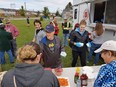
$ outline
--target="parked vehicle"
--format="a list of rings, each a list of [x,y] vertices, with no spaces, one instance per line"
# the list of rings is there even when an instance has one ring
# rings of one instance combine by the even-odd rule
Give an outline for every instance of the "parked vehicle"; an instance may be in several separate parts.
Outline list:
[[[75,25],[75,24],[80,22],[83,19],[85,19],[87,23],[87,30],[90,32],[94,29],[96,22],[102,22],[105,29],[104,40],[104,41],[112,39],[112,40],[116,40],[116,11],[115,13],[116,9],[116,4],[115,6],[116,0],[73,0],[73,25]]]

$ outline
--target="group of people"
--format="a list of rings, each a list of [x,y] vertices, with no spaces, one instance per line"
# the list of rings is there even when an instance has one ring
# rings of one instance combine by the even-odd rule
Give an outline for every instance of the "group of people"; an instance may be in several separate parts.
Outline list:
[[[14,63],[14,58],[16,58],[17,53],[16,55],[17,48],[16,39],[19,34],[19,30],[16,28],[17,27],[12,24],[11,23],[9,19],[7,19],[5,20],[6,24],[4,26],[3,22],[0,26],[0,64],[5,64],[6,63],[5,58],[5,52],[7,52],[9,56],[11,64],[12,63]]]
[[[41,24],[40,20],[36,20],[38,19],[34,20],[35,32],[35,33],[34,37],[32,41],[38,43],[36,44],[40,45],[42,53],[43,53],[43,58],[40,60],[43,62],[43,66],[47,68],[60,68],[62,67],[61,56],[62,54],[62,56],[66,56],[66,54],[64,48],[60,39],[55,32],[57,32],[59,31],[55,29],[55,28],[59,29],[58,28],[53,26],[53,24],[52,26],[53,22],[47,25],[45,29],[42,28],[42,24]]]
[[[18,49],[17,60],[19,60],[19,64],[16,64],[14,69],[11,70],[6,73],[2,81],[2,87],[14,87],[14,84],[20,87],[60,87],[58,80],[55,75],[51,72],[43,69],[46,68],[59,69],[61,70],[63,66],[61,60],[61,56],[66,57],[66,53],[64,47],[60,39],[55,32],[58,32],[58,24],[52,22],[55,22],[55,18],[51,23],[47,25],[45,29],[42,28],[42,23],[38,20],[34,20],[35,32],[34,38],[32,41],[34,42],[31,42]],[[81,66],[86,66],[86,61],[87,61],[91,61],[90,60],[94,51],[96,54],[94,64],[97,64],[99,58],[99,54],[103,58],[106,64],[107,65],[102,66],[93,86],[96,87],[115,87],[116,85],[116,73],[115,75],[116,69],[116,41],[110,40],[103,43],[103,35],[104,31],[103,26],[101,23],[96,23],[95,29],[92,33],[90,37],[89,38],[89,34],[87,30],[85,30],[86,26],[86,22],[85,20],[81,20],[81,21],[78,25],[77,23],[75,30],[72,31],[70,37],[70,42],[72,46],[71,45],[73,61],[72,59],[72,67],[75,67],[77,62],[78,56],[80,56]],[[1,25],[0,26],[0,32],[4,32],[8,34],[8,35],[5,34],[9,42],[7,43],[11,44],[11,40],[16,38],[19,35],[14,35],[6,30],[5,31],[5,26]],[[63,31],[65,32],[66,36],[67,38],[68,31],[70,27],[70,23],[69,25],[68,22],[62,24]],[[90,52],[86,60],[86,55],[87,47],[91,48],[90,49]],[[11,62],[14,62],[14,59],[10,58]],[[2,33],[0,33],[0,37],[3,37]],[[2,52],[1,50],[2,46],[0,46],[0,53]],[[12,52],[9,48],[7,51],[11,51]],[[65,42],[65,45],[67,45],[67,42]],[[56,28],[53,26],[57,26]],[[3,58],[4,60],[4,57],[0,57]]]
[[[77,60],[78,56],[77,58],[78,54],[80,57],[82,67],[83,66],[87,65],[86,64],[86,60],[88,64],[90,60],[91,59],[93,54],[95,50],[99,48],[102,44],[103,42],[103,38],[105,29],[103,27],[102,23],[98,22],[95,27],[91,34],[89,35],[88,31],[85,30],[86,26],[86,21],[84,20],[82,20],[79,25],[78,28],[75,29],[72,33],[70,37],[70,42],[72,45],[72,52],[73,58],[72,67],[76,65]],[[100,55],[100,53],[96,53],[95,56],[94,62],[93,65],[96,65],[98,62]],[[88,46],[90,50],[86,59],[86,56],[87,48]]]

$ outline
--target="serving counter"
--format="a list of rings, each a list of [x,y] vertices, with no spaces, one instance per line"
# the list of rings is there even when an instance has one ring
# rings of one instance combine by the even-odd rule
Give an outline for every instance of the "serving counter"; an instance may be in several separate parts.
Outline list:
[[[76,87],[76,84],[74,82],[74,78],[76,70],[77,67],[69,67],[67,68],[63,68],[63,71],[61,76],[57,76],[59,77],[62,78],[60,77],[64,77],[68,78],[69,82],[69,85],[71,85],[67,87]],[[101,66],[87,66],[90,67],[93,69],[92,75],[93,73],[94,78],[89,78],[88,76],[89,80],[88,78],[88,83],[87,87],[93,87],[94,82],[97,75]],[[80,67],[81,72],[82,74],[83,67]],[[53,73],[56,73],[54,71],[53,69]]]

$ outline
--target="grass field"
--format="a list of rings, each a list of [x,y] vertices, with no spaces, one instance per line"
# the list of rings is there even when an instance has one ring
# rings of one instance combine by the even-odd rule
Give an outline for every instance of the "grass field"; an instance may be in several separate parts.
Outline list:
[[[17,38],[17,44],[18,48],[29,42],[33,39],[34,34],[34,30],[33,21],[35,20],[30,20],[30,27],[27,27],[26,22],[26,20],[14,20],[10,21],[16,26],[17,26],[17,27],[19,30],[20,34]],[[71,67],[72,55],[72,53],[70,47],[69,46],[65,48],[67,55],[67,57],[66,58],[62,58],[64,68],[65,67]],[[8,57],[8,55],[5,55],[6,61],[7,63],[4,65],[2,65],[2,70],[8,70],[14,67],[14,64],[10,64]],[[49,23],[47,22],[49,21],[46,20],[42,21],[43,28],[45,28],[45,26]],[[61,24],[59,24],[60,28],[60,31],[59,36],[61,39],[62,40],[63,39],[61,27]],[[102,58],[101,60],[100,58],[98,65],[102,64],[103,62]],[[89,64],[86,65],[93,65],[93,58]],[[77,66],[80,66],[80,62],[79,62]]]

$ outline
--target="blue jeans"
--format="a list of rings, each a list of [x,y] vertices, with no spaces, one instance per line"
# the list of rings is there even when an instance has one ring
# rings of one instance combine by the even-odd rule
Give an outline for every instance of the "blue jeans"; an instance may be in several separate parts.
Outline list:
[[[0,62],[1,64],[5,64],[6,63],[4,55],[5,55],[5,51],[0,51]],[[9,55],[10,61],[12,64],[14,62],[14,58],[12,54],[12,51],[10,50],[8,50],[7,53]]]
[[[69,34],[63,34],[64,40],[64,46],[68,46],[68,42]]]
[[[90,49],[90,51],[88,55],[87,60],[90,61],[90,59],[91,59],[93,54],[96,49],[100,48],[101,44],[96,44],[92,43],[92,45]],[[94,64],[97,64],[99,59],[100,53],[96,53],[95,55]]]

